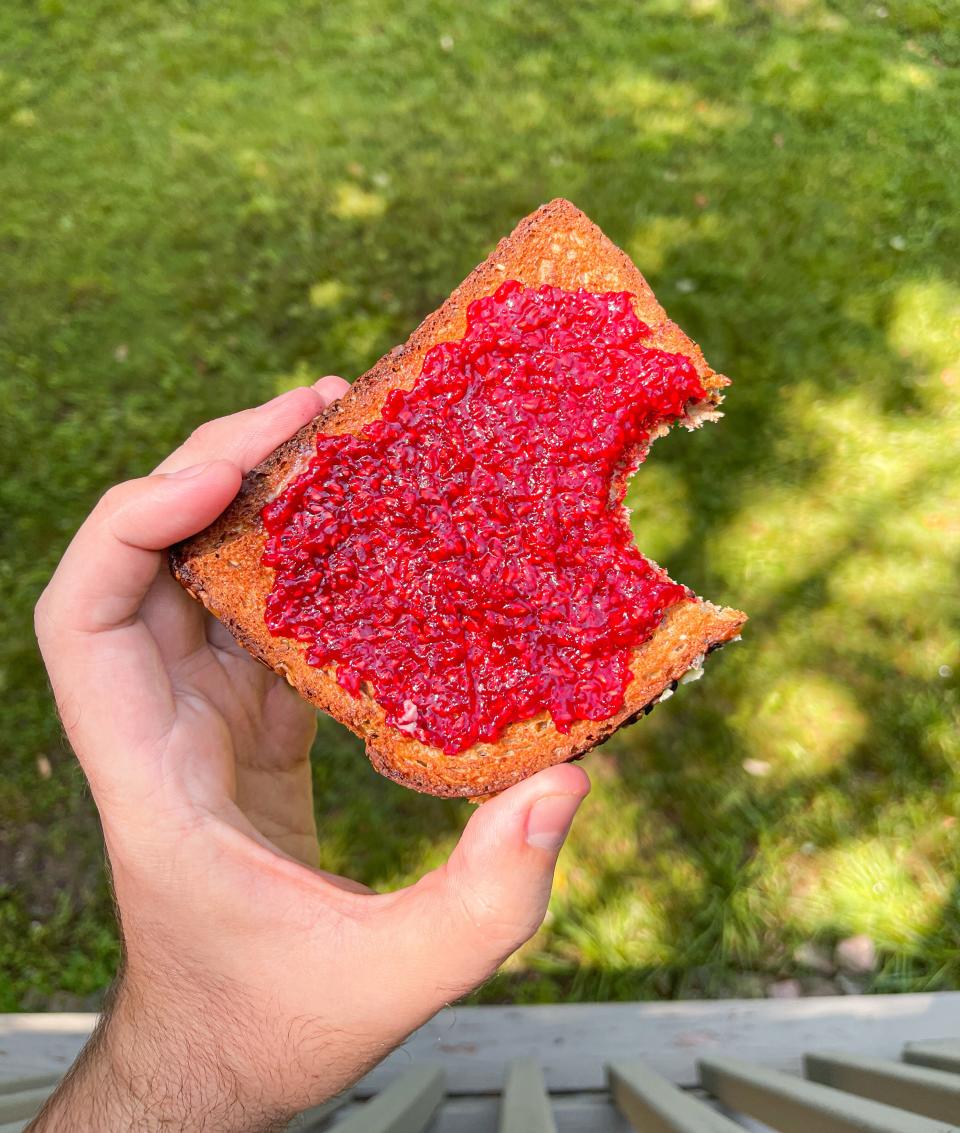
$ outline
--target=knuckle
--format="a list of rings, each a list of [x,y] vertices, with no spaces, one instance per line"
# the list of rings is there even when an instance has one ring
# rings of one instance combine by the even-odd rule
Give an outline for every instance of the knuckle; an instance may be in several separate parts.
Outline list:
[[[51,586],[48,584],[40,595],[34,607],[34,631],[38,641],[42,645],[44,641],[52,619],[51,605],[53,600],[51,596]]]
[[[530,937],[539,925],[539,920],[535,921],[523,911],[503,907],[501,901],[495,896],[482,890],[469,890],[458,894],[461,914],[471,932],[488,943],[493,948],[506,954],[512,951]]]
[[[198,446],[208,443],[218,426],[221,419],[216,419],[204,422],[197,426],[191,433],[188,439],[189,444]]]
[[[126,481],[112,486],[104,492],[99,501],[96,510],[103,516],[111,516],[121,507],[126,495]]]

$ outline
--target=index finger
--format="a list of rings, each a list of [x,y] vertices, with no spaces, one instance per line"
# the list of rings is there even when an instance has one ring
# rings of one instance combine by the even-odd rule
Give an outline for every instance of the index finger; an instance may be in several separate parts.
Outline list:
[[[345,393],[350,386],[343,378],[328,374],[312,385],[291,390],[260,406],[210,421],[202,425],[176,450],[154,469],[158,473],[170,473],[200,463],[216,459],[228,460],[247,472],[263,460],[280,444]]]
[[[201,427],[147,479],[113,488],[81,526],[67,549],[44,596],[44,607],[55,611],[62,630],[101,632],[126,624],[134,616],[162,565],[162,548],[199,530],[219,514],[235,492],[239,481],[233,480],[232,493],[226,481],[206,500],[196,486],[184,497],[189,505],[149,507],[146,501],[169,494],[173,486],[166,481],[169,476],[203,464],[246,472],[309,421],[333,399],[329,386],[322,392],[309,386],[294,390],[258,407],[213,421]],[[114,514],[122,502],[131,531],[119,537],[113,527]]]

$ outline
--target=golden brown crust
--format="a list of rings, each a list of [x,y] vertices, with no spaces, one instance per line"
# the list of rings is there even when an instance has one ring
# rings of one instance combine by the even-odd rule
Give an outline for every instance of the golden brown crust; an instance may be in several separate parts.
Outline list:
[[[394,349],[354,383],[349,392],[246,476],[237,499],[213,525],[170,551],[171,570],[184,587],[216,615],[250,653],[281,674],[307,699],[348,726],[365,740],[370,761],[385,776],[422,792],[449,797],[477,797],[495,793],[545,767],[583,755],[650,705],[702,655],[738,634],[746,615],[693,599],[670,609],[653,638],[635,652],[624,707],[617,715],[601,722],[575,721],[568,734],[560,734],[547,713],[508,726],[495,744],[480,744],[451,757],[388,726],[382,709],[366,691],[355,698],[338,685],[332,668],[319,669],[306,664],[304,645],[270,635],[262,616],[273,573],[260,564],[264,535],[260,515],[262,507],[305,469],[314,452],[317,433],[357,432],[378,415],[389,391],[413,386],[426,353],[434,344],[464,336],[468,303],[493,292],[507,278],[532,286],[548,283],[568,289],[632,292],[637,316],[653,329],[652,344],[691,358],[705,387],[716,402],[727,380],[708,366],[700,350],[665,314],[638,269],[588,218],[566,200],[554,200],[526,218],[412,335],[405,345]]]

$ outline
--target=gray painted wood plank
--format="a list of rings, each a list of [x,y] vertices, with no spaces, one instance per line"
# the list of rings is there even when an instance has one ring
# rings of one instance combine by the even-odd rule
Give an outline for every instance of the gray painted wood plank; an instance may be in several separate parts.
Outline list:
[[[635,1133],[634,1128],[620,1112],[606,1093],[558,1094],[550,1099],[558,1133]],[[475,1096],[447,1096],[424,1133],[496,1133],[499,1118],[500,1096],[490,1094]],[[748,1130],[752,1133],[774,1133],[768,1127],[743,1116],[730,1114],[728,1118],[738,1130]],[[365,1102],[347,1103],[341,1118],[360,1110]],[[335,1122],[317,1127],[326,1133],[339,1133],[340,1126]],[[703,1105],[716,1109],[717,1103],[703,1095],[699,1098]]]
[[[633,1133],[632,1129],[606,1096],[592,1095],[563,1095],[555,1099],[553,1107],[558,1133]],[[425,1133],[496,1133],[499,1117],[500,1097],[492,1095],[448,1097],[437,1112]],[[325,1128],[330,1133],[340,1133],[341,1125],[335,1123]],[[352,1106],[352,1111],[359,1111],[364,1103],[357,1103]]]
[[[806,1077],[813,1081],[930,1117],[948,1121],[960,1121],[960,1075],[930,1068],[830,1052],[807,1054],[804,1060]]]
[[[348,1104],[352,1097],[352,1091],[348,1090],[343,1093],[317,1106],[298,1114],[286,1128],[285,1133],[309,1133],[326,1128],[333,1113]]]
[[[960,1074],[960,1039],[947,1039],[931,1042],[908,1042],[903,1050],[903,1060],[909,1063],[926,1066]]]
[[[370,1095],[405,1066],[430,1059],[446,1067],[449,1093],[494,1093],[501,1088],[504,1064],[517,1057],[535,1057],[541,1062],[550,1093],[603,1090],[607,1063],[626,1056],[639,1058],[673,1083],[687,1087],[697,1085],[696,1058],[732,1051],[743,1058],[800,1074],[804,1050],[823,1048],[854,1050],[868,1057],[898,1059],[905,1042],[955,1034],[960,1016],[960,991],[927,995],[826,997],[795,1000],[708,1001],[506,1007],[466,1007],[449,1009],[412,1036],[406,1044],[358,1085],[359,1093]]]
[[[17,1078],[44,1074],[63,1075],[88,1039],[99,1016],[92,1013],[17,1013],[0,1015],[0,1081],[9,1081]]]
[[[700,1088],[685,1089],[684,1093],[699,1100],[704,1104],[712,1108],[732,1122],[739,1128],[746,1129],[753,1133],[776,1133],[770,1127],[744,1114],[734,1112]]]
[[[641,1061],[613,1062],[608,1069],[610,1090],[615,1104],[636,1129],[649,1133],[739,1133],[740,1127],[697,1099],[684,1092],[653,1071]]]
[[[607,1095],[562,1095],[552,1098],[553,1109],[559,1133],[631,1133],[629,1124]]]
[[[513,1060],[509,1065],[504,1085],[498,1125],[499,1133],[557,1133],[542,1071],[538,1061],[530,1057]]]
[[[700,1061],[700,1074],[703,1087],[732,1109],[749,1114],[773,1126],[783,1133],[847,1133],[959,1133],[955,1125],[911,1113],[774,1070],[755,1066],[736,1059],[713,1058]]]
[[[60,1079],[61,1075],[54,1073],[27,1075],[12,1078],[8,1080],[0,1080],[0,1099],[5,1094],[41,1088],[53,1089]]]
[[[623,1056],[638,1057],[674,1083],[689,1087],[696,1084],[696,1058],[733,1051],[741,1057],[799,1074],[803,1050],[847,1049],[869,1058],[898,1059],[905,1043],[919,1044],[956,1035],[960,1014],[960,992],[911,995],[830,997],[795,1000],[708,1001],[520,1007],[462,1007],[447,1009],[419,1031],[358,1086],[363,1097],[373,1095],[411,1065],[430,1061],[446,1069],[449,1093],[495,1093],[501,1089],[505,1063],[522,1056],[539,1058],[551,1093],[603,1090],[606,1064]],[[0,1081],[27,1074],[63,1073],[87,1038],[97,1018],[93,1015],[0,1015]]]
[[[0,1123],[7,1123],[32,1118],[47,1099],[52,1091],[53,1086],[48,1086],[0,1094]]]
[[[500,1099],[493,1096],[449,1099],[441,1106],[429,1128],[429,1133],[495,1133],[498,1126]]]
[[[425,1065],[409,1069],[375,1097],[361,1105],[353,1108],[345,1118],[334,1126],[338,1133],[419,1133],[426,1128],[444,1097],[444,1073],[441,1067]]]

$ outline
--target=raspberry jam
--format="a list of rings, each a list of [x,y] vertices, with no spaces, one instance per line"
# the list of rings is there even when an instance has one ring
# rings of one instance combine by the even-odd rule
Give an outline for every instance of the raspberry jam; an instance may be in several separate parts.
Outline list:
[[[381,414],[357,435],[320,435],[312,463],[262,513],[268,537],[262,562],[276,572],[265,615],[270,632],[306,643],[309,664],[336,667],[338,682],[352,694],[370,691],[394,728],[454,755],[478,741],[494,741],[506,725],[548,710],[561,733],[577,719],[602,720],[623,707],[631,651],[652,635],[668,607],[690,596],[635,549],[623,507],[625,463],[661,424],[673,422],[706,393],[689,358],[644,345],[651,332],[633,312],[630,294],[534,289],[509,280],[493,295],[469,304],[465,337],[430,349],[413,389],[390,392]]]

